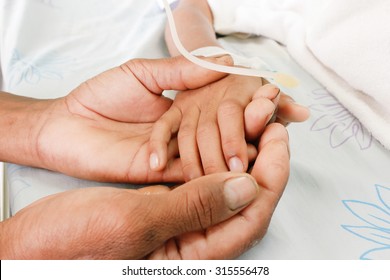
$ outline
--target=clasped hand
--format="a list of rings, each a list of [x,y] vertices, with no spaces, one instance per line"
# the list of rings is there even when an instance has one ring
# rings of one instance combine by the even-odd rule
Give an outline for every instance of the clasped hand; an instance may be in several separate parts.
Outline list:
[[[273,212],[286,184],[289,172],[288,134],[282,125],[273,124],[262,129],[262,136],[256,147],[259,152],[247,157],[255,160],[251,175],[243,173],[217,173],[201,177],[174,189],[158,186],[135,190],[129,190],[105,187],[73,190],[44,198],[23,209],[13,217],[2,224],[1,234],[10,238],[1,241],[1,258],[55,258],[59,259],[82,258],[152,258],[163,259],[182,258],[186,259],[235,258],[249,248],[265,234]],[[105,181],[137,182],[148,183],[160,181],[183,181],[184,177],[178,152],[178,143],[174,138],[167,142],[167,161],[164,170],[151,170],[149,166],[150,147],[149,142],[154,123],[171,107],[172,101],[160,95],[165,89],[194,90],[221,79],[225,75],[201,69],[181,58],[162,60],[134,60],[104,73],[84,83],[65,97],[50,101],[42,101],[47,106],[41,113],[37,128],[31,130],[33,139],[31,148],[38,157],[32,165],[50,169],[81,178]],[[180,106],[190,106],[179,96]],[[257,99],[248,94],[247,102]],[[245,132],[250,132],[250,125],[245,124]],[[263,118],[265,122],[273,108]],[[230,63],[223,60],[218,63]]]
[[[149,148],[148,144],[153,124],[172,104],[171,100],[161,95],[164,90],[185,90],[197,88],[220,78],[222,74],[206,71],[189,63],[182,58],[175,58],[162,60],[132,60],[118,67],[101,74],[87,81],[71,92],[68,96],[51,101],[42,115],[42,120],[32,146],[40,161],[34,165],[57,171],[80,178],[104,181],[141,183],[164,182],[178,182],[183,181],[183,175],[180,160],[174,157],[178,155],[177,141],[173,139],[168,146],[168,154],[171,159],[163,171],[154,171],[149,168]]]
[[[170,146],[173,140],[178,143],[184,178],[188,181],[206,174],[229,171],[238,172],[246,172],[250,162],[256,158],[257,153],[256,149],[259,139],[267,124],[275,120],[282,124],[306,120],[309,112],[306,108],[294,103],[290,97],[281,92],[278,88],[271,84],[263,85],[263,80],[259,78],[229,75],[204,87],[185,91],[178,93],[171,107],[155,124],[150,139],[150,168],[155,171],[160,171],[164,169],[170,156]]]

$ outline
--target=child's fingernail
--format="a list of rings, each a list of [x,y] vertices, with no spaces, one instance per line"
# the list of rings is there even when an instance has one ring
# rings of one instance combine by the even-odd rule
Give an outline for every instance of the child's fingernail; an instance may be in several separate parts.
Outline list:
[[[272,123],[275,122],[275,121],[277,117],[277,110],[278,112],[277,107],[274,112],[268,116],[266,123],[267,125]]]
[[[243,164],[239,158],[237,157],[232,157],[229,161],[229,167],[230,171],[235,172],[244,172],[244,168]]]
[[[224,192],[225,200],[228,206],[232,211],[236,210],[245,206],[256,198],[258,190],[258,186],[256,182],[249,177],[245,176],[246,177],[238,177],[230,179],[226,182],[224,188]]]
[[[280,99],[281,92],[279,88],[275,88],[275,92],[277,92],[275,97],[270,100],[275,104],[278,104]]]
[[[150,156],[149,162],[150,166],[150,167],[152,170],[156,170],[159,166],[159,159],[156,153],[152,153]]]
[[[234,61],[232,57],[230,56],[232,55],[226,54],[221,56],[220,56],[216,58],[216,62],[219,64],[226,65],[234,65]]]

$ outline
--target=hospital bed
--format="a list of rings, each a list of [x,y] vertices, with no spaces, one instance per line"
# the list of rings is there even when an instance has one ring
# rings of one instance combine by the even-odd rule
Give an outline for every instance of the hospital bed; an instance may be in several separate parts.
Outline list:
[[[293,60],[282,46],[268,38],[256,37],[243,40],[233,36],[220,38],[221,44],[231,52],[252,57],[259,57],[274,68],[286,73],[291,73],[301,81],[299,87],[292,89],[281,88],[298,102],[311,108],[311,118],[303,123],[288,126],[291,145],[291,175],[285,192],[275,212],[269,229],[264,239],[240,258],[245,259],[390,259],[390,151],[384,148],[356,118],[337,101],[329,91]],[[18,0],[2,0],[0,4],[1,14],[1,38],[0,55],[2,78],[2,90],[37,98],[53,98],[64,96],[83,81],[107,69],[118,65],[132,58],[159,58],[169,56],[163,38],[166,15],[154,0],[131,1],[113,0]],[[47,195],[72,189],[102,185],[95,182],[76,179],[50,171],[12,164],[6,164],[8,198],[1,215],[9,212],[11,216],[29,204]],[[122,183],[121,187],[133,187]]]

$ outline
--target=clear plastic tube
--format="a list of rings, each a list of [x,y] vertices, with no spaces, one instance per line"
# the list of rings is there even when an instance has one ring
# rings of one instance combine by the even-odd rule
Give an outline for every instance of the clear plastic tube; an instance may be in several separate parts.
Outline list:
[[[274,72],[263,70],[230,66],[221,65],[209,62],[201,59],[193,55],[185,49],[180,40],[177,31],[172,12],[167,0],[162,0],[164,5],[167,16],[172,38],[175,45],[179,52],[186,58],[190,61],[204,68],[215,71],[231,74],[242,75],[247,76],[262,77],[266,79],[272,79],[277,83],[285,87],[290,88],[294,87],[298,85],[298,81],[293,77],[287,74],[278,72]]]

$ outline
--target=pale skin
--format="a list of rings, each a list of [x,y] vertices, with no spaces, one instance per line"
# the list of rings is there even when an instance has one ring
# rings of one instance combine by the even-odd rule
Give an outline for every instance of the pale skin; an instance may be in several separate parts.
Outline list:
[[[136,190],[129,190],[105,187],[78,189],[46,197],[28,206],[0,224],[0,259],[216,259],[235,258],[248,249],[265,234],[273,212],[285,187],[289,173],[288,135],[284,127],[278,123],[266,127],[258,146],[259,153],[256,158],[251,175],[240,173],[217,173],[199,178],[171,190],[160,185]],[[0,92],[0,160],[49,169],[81,178],[104,181],[138,182],[149,183],[159,181],[183,181],[180,158],[169,157],[169,168],[162,171],[150,171],[148,164],[148,143],[153,123],[171,106],[172,101],[161,96],[163,89],[192,90],[221,79],[223,75],[204,70],[179,57],[174,59],[156,60],[134,60],[104,73],[82,84],[65,97],[52,100],[37,100]],[[177,153],[175,142],[171,141],[172,156]],[[230,63],[220,60],[216,63]]]
[[[265,81],[259,78],[230,75],[202,89],[182,92],[178,95],[171,108],[156,124],[153,128],[150,145],[150,165],[152,170],[161,171],[166,167],[167,157],[167,146],[171,137],[177,134],[180,154],[182,160],[184,176],[187,181],[205,174],[227,171],[246,172],[249,166],[248,149],[254,148],[251,144],[256,142],[273,114],[277,111],[276,121],[284,125],[293,122],[305,121],[309,116],[308,109],[295,103],[288,95],[279,92],[278,88],[270,84],[264,85]],[[173,12],[180,39],[186,49],[190,51],[207,46],[220,46],[213,28],[213,17],[206,0],[181,0]],[[170,53],[173,57],[179,54],[174,44],[167,25],[166,32],[166,42]],[[224,114],[224,119],[219,115]]]

